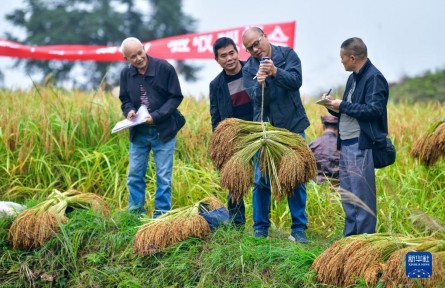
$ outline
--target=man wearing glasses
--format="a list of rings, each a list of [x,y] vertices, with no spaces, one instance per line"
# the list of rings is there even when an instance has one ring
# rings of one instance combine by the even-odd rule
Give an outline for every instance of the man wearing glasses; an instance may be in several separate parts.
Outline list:
[[[292,48],[271,45],[266,35],[259,27],[253,27],[246,30],[243,35],[243,43],[250,56],[243,68],[243,84],[253,102],[254,110],[254,121],[262,121],[269,122],[276,127],[284,128],[305,137],[305,130],[310,124],[301,100],[299,90],[302,84],[301,61]],[[254,232],[256,237],[267,237],[269,228],[271,224],[269,219],[271,198],[270,182],[266,175],[261,175],[259,163],[255,164],[255,176],[252,203],[253,207]],[[306,190],[305,185],[300,185],[288,199],[288,204],[292,219],[290,240],[302,243],[307,243],[305,232],[307,221],[306,210]],[[262,88],[264,84],[263,120],[261,119],[262,99]],[[260,61],[262,57],[269,57],[268,60]]]

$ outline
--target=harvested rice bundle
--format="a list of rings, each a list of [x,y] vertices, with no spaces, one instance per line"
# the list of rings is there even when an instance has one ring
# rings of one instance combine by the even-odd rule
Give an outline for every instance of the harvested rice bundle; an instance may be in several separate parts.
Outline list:
[[[253,184],[253,161],[259,161],[261,172],[270,178],[272,194],[278,201],[285,196],[292,195],[293,191],[301,184],[316,176],[316,161],[304,138],[285,129],[274,127],[269,123],[248,121],[230,118],[220,122],[212,137],[211,155],[216,167],[221,170],[221,186],[226,188],[234,194],[234,200],[238,202],[248,192]],[[257,159],[258,152],[261,156]]]
[[[11,225],[8,235],[8,241],[13,244],[13,249],[29,249],[41,247],[59,231],[59,223],[64,223],[68,220],[64,215],[67,206],[67,202],[59,202],[55,199],[50,199],[44,202],[43,202],[32,208],[26,209],[18,215]]]
[[[432,252],[432,261],[433,273],[430,278],[416,279],[406,277],[406,254],[409,252],[420,251],[411,247],[410,247],[396,251],[390,256],[383,270],[382,279],[384,283],[385,287],[391,288],[402,287],[416,287],[415,284],[422,285],[419,287],[441,287],[445,285],[445,251],[437,252]]]
[[[359,239],[355,239],[350,242],[341,249],[340,249],[336,255],[333,255],[331,259],[327,261],[326,265],[320,272],[319,278],[322,283],[335,285],[338,286],[343,286],[345,276],[344,273],[344,269],[345,261],[356,251],[362,247],[368,244],[366,241]]]
[[[249,193],[250,188],[253,181],[253,168],[250,162],[246,162],[238,156],[233,156],[223,167],[221,170],[221,177],[220,182],[222,187],[227,189],[232,192],[232,198],[237,204],[246,195]]]
[[[445,123],[442,121],[433,124],[428,130],[426,134],[420,137],[414,143],[411,152],[412,157],[420,159],[421,162],[427,166],[433,165],[438,161],[441,156],[445,158]]]
[[[425,279],[423,283],[424,283],[425,287],[444,287],[445,285],[445,250],[443,250],[439,252],[433,252],[432,254],[433,260],[432,264],[433,270],[433,274],[431,278],[429,279]],[[430,286],[427,285],[432,285]]]
[[[348,260],[354,257],[355,253],[368,249],[374,243],[389,238],[388,234],[381,233],[379,234],[365,234],[346,237],[335,242],[324,252],[320,256],[316,258],[311,267],[316,271],[318,281],[322,283],[339,286],[344,286],[346,278],[348,277],[348,271],[349,267],[345,267]]]
[[[204,238],[211,232],[208,222],[203,217],[199,215],[201,202],[199,202],[190,206],[183,207],[172,210],[164,214],[157,218],[148,220],[148,222],[140,227],[136,234],[134,242],[134,252],[141,256],[152,255],[163,250],[164,249],[173,244],[181,242],[191,237]],[[208,207],[217,207],[222,204],[214,198],[204,198],[203,203]]]
[[[200,205],[204,205],[206,210],[209,211],[211,211],[216,210],[225,206],[222,201],[217,198],[214,196],[209,196],[207,197],[206,197],[200,201]],[[200,212],[202,212],[201,210]]]
[[[67,199],[69,207],[76,208],[91,208],[92,210],[101,214],[104,216],[110,216],[110,208],[106,202],[104,201],[102,197],[96,194],[92,193],[84,193],[76,191],[77,193]]]
[[[67,207],[78,208],[85,208],[89,207],[105,215],[109,215],[109,208],[105,201],[98,195],[91,193],[84,193],[74,190],[69,190],[63,193],[54,188],[54,191],[48,196],[46,200],[31,208],[25,210],[17,216],[13,222],[9,231],[8,239],[13,245],[13,249],[28,249],[40,247],[58,232],[60,223],[65,223],[69,220],[65,215]]]
[[[292,195],[293,191],[302,183],[306,182],[308,178],[309,179],[314,179],[316,176],[316,166],[315,158],[312,152],[308,151],[307,149],[295,148],[287,153],[282,157],[278,173],[278,177],[279,181],[282,185],[282,189],[284,190],[287,195]],[[301,173],[296,173],[296,171],[301,171]]]
[[[230,158],[235,153],[238,142],[239,124],[241,120],[236,118],[229,118],[219,123],[212,135],[210,149],[210,155],[213,162],[219,171],[223,166]]]
[[[344,286],[352,285],[356,283],[357,278],[368,278],[368,282],[365,283],[370,286],[375,285],[378,281],[378,277],[371,277],[378,275],[375,270],[379,270],[381,263],[384,263],[394,251],[405,248],[407,246],[402,242],[401,242],[396,238],[388,238],[375,241],[369,242],[360,249],[351,254],[344,264]],[[370,272],[366,273],[369,268]]]
[[[405,262],[406,253],[410,252],[415,251],[412,247],[406,247],[408,248],[401,249],[394,252],[388,259],[384,267],[382,275],[382,279],[386,287],[396,287],[400,284],[401,285],[407,285],[409,278],[406,277]]]
[[[438,283],[442,284],[445,264],[445,241],[434,239],[430,237],[413,238],[399,235],[392,235],[381,233],[376,234],[364,234],[355,236],[351,236],[337,241],[317,258],[315,260],[311,267],[316,271],[318,281],[325,284],[335,285],[341,287],[351,287],[357,282],[358,278],[364,279],[367,286],[372,287],[378,283],[381,276],[387,287],[395,287],[400,284],[413,284],[414,282],[409,282],[406,277],[404,268],[406,251],[429,251],[434,255],[439,254],[432,260],[437,262],[434,266],[438,267],[439,273],[436,272],[430,280],[419,280],[426,285],[435,285],[426,287],[435,287]]]
[[[375,287],[377,284],[383,272],[384,266],[385,265],[381,263],[377,263],[369,266],[364,272],[363,277],[368,287]]]
[[[322,283],[336,285],[337,279],[330,281],[331,277],[329,276],[331,267],[327,265],[329,261],[337,255],[338,255],[341,250],[347,246],[352,242],[356,241],[356,239],[352,237],[347,237],[336,241],[327,249],[316,258],[313,263],[311,267],[317,274],[317,280]],[[330,283],[335,282],[336,283]]]

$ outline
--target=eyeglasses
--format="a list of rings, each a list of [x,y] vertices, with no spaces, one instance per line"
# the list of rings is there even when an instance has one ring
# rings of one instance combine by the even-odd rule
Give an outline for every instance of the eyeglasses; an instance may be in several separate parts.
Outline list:
[[[257,49],[264,35],[262,35],[259,39],[254,42],[251,46],[247,47],[246,46],[246,51],[248,52],[252,52],[256,47]]]

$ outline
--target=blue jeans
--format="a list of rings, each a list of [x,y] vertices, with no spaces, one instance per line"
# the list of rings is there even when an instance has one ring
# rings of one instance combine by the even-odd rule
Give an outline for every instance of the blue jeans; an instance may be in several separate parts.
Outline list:
[[[145,203],[146,184],[145,180],[148,164],[149,154],[152,149],[156,168],[156,190],[154,204],[154,210],[153,217],[157,217],[171,209],[171,185],[173,161],[174,152],[176,141],[175,137],[164,143],[160,141],[156,128],[152,126],[146,126],[142,127],[137,127],[140,129],[135,134],[133,140],[130,144],[129,158],[130,164],[127,181],[127,185],[130,193],[129,198],[129,206],[127,210],[138,213],[145,213],[146,211],[144,207]]]
[[[340,188],[342,196],[342,204],[345,214],[344,236],[356,235],[366,233],[370,234],[375,233],[376,225],[376,186],[375,181],[374,166],[371,149],[360,150],[357,143],[347,145],[341,144],[341,152],[339,166]],[[349,196],[345,194],[351,193],[355,196],[372,211],[373,215],[357,204],[357,200],[353,199]]]
[[[252,198],[253,212],[253,217],[254,223],[253,227],[256,235],[267,236],[269,228],[271,224],[270,219],[271,191],[270,186],[270,181],[268,175],[262,175],[260,168],[259,157],[255,157],[255,171],[254,186]],[[303,231],[307,228],[307,216],[305,211],[307,194],[305,185],[303,183],[295,189],[293,195],[287,198],[292,221],[291,228],[292,232]],[[305,133],[299,134],[304,137]],[[259,156],[258,152],[257,156]]]

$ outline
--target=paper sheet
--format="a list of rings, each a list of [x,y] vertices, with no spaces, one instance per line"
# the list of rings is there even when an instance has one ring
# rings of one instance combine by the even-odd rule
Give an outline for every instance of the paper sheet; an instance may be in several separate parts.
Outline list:
[[[112,133],[114,133],[143,123],[146,121],[146,117],[150,114],[149,113],[145,105],[141,105],[137,112],[137,116],[134,120],[130,120],[126,119],[119,122],[115,125],[111,132]]]
[[[332,101],[326,98],[322,97],[322,98],[316,101],[315,103],[321,105],[325,106],[325,105],[330,103]]]

